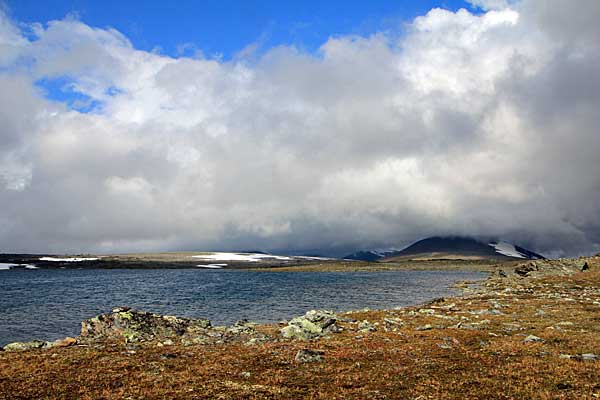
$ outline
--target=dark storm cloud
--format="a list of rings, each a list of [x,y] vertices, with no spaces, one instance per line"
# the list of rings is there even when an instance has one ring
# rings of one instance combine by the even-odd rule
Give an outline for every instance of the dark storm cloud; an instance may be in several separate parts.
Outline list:
[[[92,28],[72,18],[28,27],[36,36],[28,39],[6,15],[0,15],[0,235],[3,251],[115,251],[187,249],[290,249],[340,253],[353,248],[398,247],[428,235],[458,234],[491,237],[518,242],[550,255],[600,251],[600,134],[600,86],[599,9],[597,1],[581,1],[576,8],[563,1],[476,1],[488,11],[480,14],[435,9],[413,21],[399,40],[380,34],[364,37],[330,38],[315,55],[287,47],[273,48],[262,57],[224,62],[208,59],[177,58],[136,50],[119,31]],[[47,100],[35,81],[67,76],[70,89],[100,105],[88,113],[78,112],[61,103]]]

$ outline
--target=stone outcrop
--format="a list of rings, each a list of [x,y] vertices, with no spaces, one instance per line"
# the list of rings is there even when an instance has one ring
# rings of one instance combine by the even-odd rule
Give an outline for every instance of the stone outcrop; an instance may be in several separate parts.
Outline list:
[[[496,276],[499,278],[518,279],[531,278],[539,278],[547,276],[567,276],[582,271],[586,271],[594,269],[600,269],[600,257],[584,257],[572,259],[550,259],[526,261],[518,264],[512,267],[500,269],[496,271]]]
[[[330,311],[322,310],[312,310],[307,312],[304,316],[296,317],[289,321],[288,325],[280,330],[280,334],[285,338],[292,338],[304,340],[309,340],[324,336],[341,331],[340,327],[335,324],[338,319],[336,314]]]
[[[141,311],[132,310],[126,306],[113,309],[111,313],[100,315],[83,321],[80,338],[81,342],[94,342],[110,340],[124,341],[130,343],[179,338],[184,335],[204,334],[211,326],[210,321],[205,319],[193,319],[162,315]]]
[[[161,315],[142,311],[133,310],[127,307],[114,308],[111,313],[100,315],[82,322],[82,328],[79,340],[83,343],[95,343],[107,341],[123,342],[127,344],[140,343],[154,343],[159,346],[167,346],[175,344],[181,344],[186,346],[240,342],[250,345],[258,344],[267,341],[269,337],[255,329],[257,324],[244,320],[236,322],[232,327],[214,326],[206,319],[195,319]]]

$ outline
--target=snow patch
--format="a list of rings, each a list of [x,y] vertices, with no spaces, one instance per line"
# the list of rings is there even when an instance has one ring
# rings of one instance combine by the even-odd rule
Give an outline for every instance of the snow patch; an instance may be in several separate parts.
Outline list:
[[[215,269],[221,269],[229,264],[208,264],[206,265],[198,265],[196,266],[200,268]]]
[[[100,259],[98,258],[92,258],[94,257],[88,258],[74,257],[66,258],[46,257],[42,257],[38,259],[41,261],[62,262],[75,262],[90,261],[94,261]]]
[[[22,264],[4,263],[0,263],[0,270],[8,270],[12,269],[16,267],[16,268],[35,269],[39,269],[36,266],[27,264]]]
[[[506,242],[500,242],[496,243],[489,243],[489,245],[495,248],[496,252],[506,256],[517,258],[525,259],[526,257],[516,249],[514,245]]]
[[[196,255],[192,257],[204,260],[219,261],[238,261],[253,262],[257,262],[264,259],[283,260],[292,260],[291,257],[257,253],[236,253],[219,252],[202,255]]]

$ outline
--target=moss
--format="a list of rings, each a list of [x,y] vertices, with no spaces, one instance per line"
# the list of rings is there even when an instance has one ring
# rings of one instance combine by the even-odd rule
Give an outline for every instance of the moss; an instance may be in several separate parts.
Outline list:
[[[123,319],[131,321],[133,318],[133,314],[129,311],[123,311],[116,314]]]
[[[125,339],[125,342],[128,343],[138,341],[139,337],[138,333],[135,331],[130,329],[126,329],[122,331],[122,334]]]

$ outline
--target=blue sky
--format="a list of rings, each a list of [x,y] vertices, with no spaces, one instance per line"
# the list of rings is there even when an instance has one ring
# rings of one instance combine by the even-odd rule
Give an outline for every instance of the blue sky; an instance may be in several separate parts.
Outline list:
[[[424,14],[433,7],[440,7],[453,10],[470,5],[461,0],[434,0],[402,1],[379,0],[363,1],[334,0],[330,1],[218,0],[195,1],[191,0],[170,1],[68,0],[8,0],[6,4],[12,17],[19,22],[45,22],[62,18],[72,13],[88,25],[96,27],[113,27],[128,37],[136,48],[146,50],[156,50],[169,55],[191,55],[197,50],[201,50],[205,57],[221,57],[228,60],[249,44],[258,43],[263,50],[278,45],[294,45],[307,51],[314,51],[332,35],[358,34],[367,35],[373,32],[390,30],[397,31],[403,22]]]

